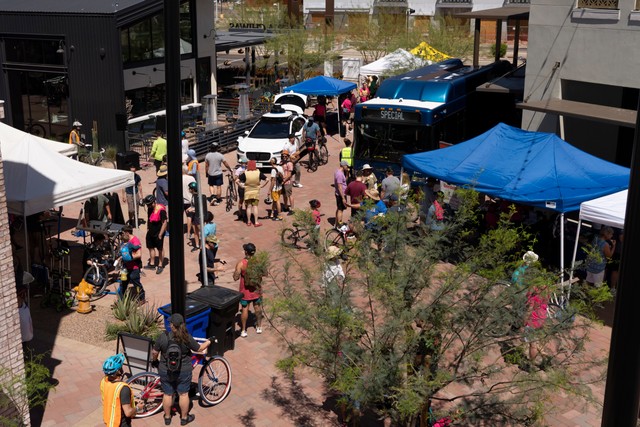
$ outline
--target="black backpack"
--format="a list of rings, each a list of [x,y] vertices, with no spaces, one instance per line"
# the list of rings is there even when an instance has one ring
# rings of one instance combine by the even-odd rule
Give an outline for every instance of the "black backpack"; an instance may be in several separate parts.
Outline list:
[[[167,367],[167,372],[179,372],[181,368],[182,356],[182,349],[180,345],[176,342],[171,339],[167,333],[168,345],[167,350],[165,356],[165,360]]]

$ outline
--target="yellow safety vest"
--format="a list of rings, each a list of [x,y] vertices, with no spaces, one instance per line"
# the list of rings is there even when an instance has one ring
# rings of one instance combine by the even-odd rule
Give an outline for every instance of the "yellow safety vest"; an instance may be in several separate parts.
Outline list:
[[[103,421],[107,427],[119,427],[121,423],[121,419],[122,411],[120,399],[120,393],[123,387],[129,387],[129,385],[123,382],[119,382],[111,383],[106,376],[101,380],[100,388],[103,406]],[[133,392],[131,392],[131,406],[135,406]]]
[[[341,160],[346,161],[349,167],[352,167],[353,165],[352,151],[352,147],[343,147],[341,151]]]
[[[79,132],[76,130],[74,129],[70,132],[69,137],[69,144],[74,144],[73,137],[74,133],[76,137],[77,138],[75,138],[78,144],[81,142],[81,138]]]

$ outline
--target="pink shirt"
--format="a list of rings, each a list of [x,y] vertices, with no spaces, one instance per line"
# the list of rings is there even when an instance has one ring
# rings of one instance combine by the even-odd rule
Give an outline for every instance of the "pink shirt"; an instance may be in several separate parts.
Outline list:
[[[338,168],[340,169],[337,169],[334,175],[334,179],[335,195],[337,196],[344,195],[347,187],[346,176],[345,178],[344,172],[342,168]],[[338,190],[340,188],[342,191],[341,195]]]
[[[262,295],[260,288],[249,286],[250,287],[245,286],[245,282],[246,270],[248,262],[248,259],[242,259],[242,269],[241,273],[239,290],[243,295],[242,299],[248,301],[255,300],[261,297]]]
[[[527,304],[531,312],[530,316],[527,322],[526,321],[526,326],[536,329],[538,329],[542,327],[547,316],[547,305],[545,301],[535,292],[530,292],[527,296]]]

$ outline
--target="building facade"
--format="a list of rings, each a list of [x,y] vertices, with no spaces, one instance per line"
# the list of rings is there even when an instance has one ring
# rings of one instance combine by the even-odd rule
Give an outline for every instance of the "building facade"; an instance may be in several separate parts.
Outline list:
[[[528,54],[525,84],[524,109],[522,127],[528,130],[554,132],[579,148],[604,159],[626,166],[630,164],[640,83],[636,72],[640,67],[640,3],[636,0],[531,0],[530,13]]]

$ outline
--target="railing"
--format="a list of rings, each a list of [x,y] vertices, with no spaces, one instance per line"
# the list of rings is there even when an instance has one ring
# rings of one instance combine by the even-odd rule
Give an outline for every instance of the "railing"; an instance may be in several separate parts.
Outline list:
[[[507,3],[508,4],[529,4],[530,2],[530,0],[508,0]]]
[[[578,0],[578,8],[606,9],[618,9],[618,0]]]
[[[459,4],[472,5],[472,0],[438,0],[437,4]]]

